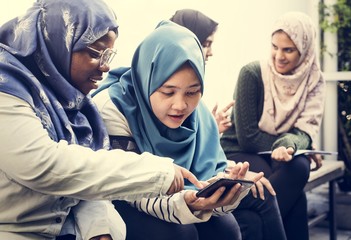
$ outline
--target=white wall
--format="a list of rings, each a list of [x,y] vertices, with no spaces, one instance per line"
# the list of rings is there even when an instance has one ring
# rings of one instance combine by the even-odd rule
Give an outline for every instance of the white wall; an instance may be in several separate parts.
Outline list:
[[[118,50],[118,54],[112,63],[112,67],[123,66],[129,66],[133,52],[142,39],[151,32],[160,20],[166,19],[170,18],[177,9],[188,8],[193,8],[201,11],[215,20],[219,23],[219,29],[215,37],[213,48],[214,55],[209,61],[206,68],[206,80],[204,100],[211,108],[216,101],[222,106],[231,100],[238,72],[241,66],[250,61],[267,57],[270,49],[270,27],[275,19],[284,12],[294,10],[302,11],[307,13],[311,13],[311,7],[308,1],[303,0],[216,0],[138,0],[105,0],[116,12],[118,19],[120,35],[115,45]],[[0,24],[16,15],[23,13],[24,10],[30,6],[33,1],[27,0],[11,0],[6,7],[0,9]],[[317,7],[313,4],[312,8]]]

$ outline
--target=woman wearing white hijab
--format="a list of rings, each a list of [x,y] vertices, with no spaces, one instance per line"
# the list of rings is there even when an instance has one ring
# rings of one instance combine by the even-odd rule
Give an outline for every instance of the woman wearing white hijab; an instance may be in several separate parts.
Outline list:
[[[325,83],[319,67],[315,42],[316,32],[311,20],[306,14],[299,12],[289,12],[280,17],[273,26],[272,37],[271,57],[267,60],[250,63],[242,68],[240,72],[234,95],[236,103],[232,116],[233,126],[222,136],[221,143],[228,158],[237,161],[244,159],[250,163],[251,171],[263,171],[272,184],[277,194],[278,201],[288,239],[308,239],[307,210],[306,198],[303,189],[308,179],[310,170],[310,160],[304,156],[293,156],[298,149],[311,149],[315,143],[322,119],[324,109]],[[267,156],[257,155],[258,152],[272,150],[272,154]]]

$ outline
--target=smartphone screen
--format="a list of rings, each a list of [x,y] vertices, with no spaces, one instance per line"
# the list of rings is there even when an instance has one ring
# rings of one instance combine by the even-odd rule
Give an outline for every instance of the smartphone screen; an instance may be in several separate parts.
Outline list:
[[[219,178],[219,179],[213,182],[204,188],[198,191],[196,194],[197,197],[205,197],[205,198],[210,196],[219,188],[223,186],[227,188],[226,189],[222,196],[224,196],[235,184],[240,183],[242,187],[242,190],[240,191],[243,191],[251,187],[254,183],[253,181],[238,179],[223,178]]]

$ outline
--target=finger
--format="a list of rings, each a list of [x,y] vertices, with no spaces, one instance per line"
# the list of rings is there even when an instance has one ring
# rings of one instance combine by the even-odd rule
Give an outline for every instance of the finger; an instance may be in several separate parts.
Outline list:
[[[242,166],[242,163],[240,162],[238,162],[235,166],[229,169],[229,172],[228,177],[234,179],[236,179]]]
[[[256,187],[256,188],[258,192],[259,197],[263,200],[265,200],[264,192],[264,188],[262,183],[259,181],[258,181],[255,183]]]
[[[238,178],[241,179],[245,178],[245,176],[249,168],[249,164],[248,162],[244,162],[242,165],[242,166],[238,174]]]
[[[222,111],[225,112],[226,112],[232,107],[233,107],[235,102],[233,101],[231,101],[228,105],[224,107]]]
[[[274,189],[269,180],[263,177],[260,181],[265,187],[271,195],[276,196],[276,193]]]
[[[252,180],[253,181],[256,183],[257,182],[264,176],[264,173],[262,172],[258,172],[260,173],[255,174]]]
[[[294,149],[292,147],[288,147],[290,148],[287,148],[287,153],[291,155],[294,153]]]
[[[184,168],[181,168],[181,172],[183,176],[183,178],[187,179],[198,188],[202,188],[204,187],[202,183],[197,179],[197,177],[188,170]]]
[[[257,198],[257,192],[256,185],[254,185],[251,187],[251,191],[254,198]]]
[[[218,103],[216,103],[212,110],[212,113],[215,117],[218,107]]]
[[[177,182],[176,186],[177,188],[176,187],[176,192],[178,192],[184,189],[184,178],[180,177],[181,178],[177,178]]]

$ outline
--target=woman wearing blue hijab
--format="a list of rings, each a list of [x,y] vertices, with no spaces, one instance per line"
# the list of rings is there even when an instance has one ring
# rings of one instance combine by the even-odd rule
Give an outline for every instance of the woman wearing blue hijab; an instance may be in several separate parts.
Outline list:
[[[203,92],[204,61],[201,44],[194,34],[187,29],[169,21],[163,21],[158,26],[138,47],[133,57],[131,68],[120,68],[112,70],[99,88],[93,95],[93,99],[96,103],[105,122],[110,136],[112,147],[138,152],[149,152],[156,155],[173,158],[175,163],[190,170],[200,180],[205,181],[224,172],[227,165],[227,161],[219,143],[219,137],[217,125],[214,118],[201,100]],[[240,192],[238,186],[233,187],[228,194],[221,198],[222,189],[216,192],[209,198],[199,198],[195,197],[194,187],[188,183],[185,191],[168,196],[153,198],[144,198],[139,201],[114,201],[115,206],[125,220],[127,228],[127,239],[241,239],[240,229],[233,215],[229,213],[236,208],[248,191]],[[245,163],[236,167],[229,177],[244,178],[249,166]],[[253,174],[250,178],[256,181],[261,178],[262,174]]]
[[[126,199],[133,200],[143,197],[150,197],[177,192],[183,188],[183,175],[196,184],[197,180],[186,170],[173,164],[171,159],[156,156],[146,153],[141,155],[118,150],[109,150],[110,146],[108,136],[102,120],[88,92],[97,87],[97,82],[101,80],[103,73],[109,71],[109,63],[116,52],[113,49],[118,27],[115,14],[103,1],[75,0],[42,0],[37,2],[22,16],[9,21],[0,27],[0,124],[2,128],[0,139],[0,239],[54,239],[58,236],[69,234],[74,235],[76,239],[125,239],[125,225],[110,201],[92,201],[97,200]]]

